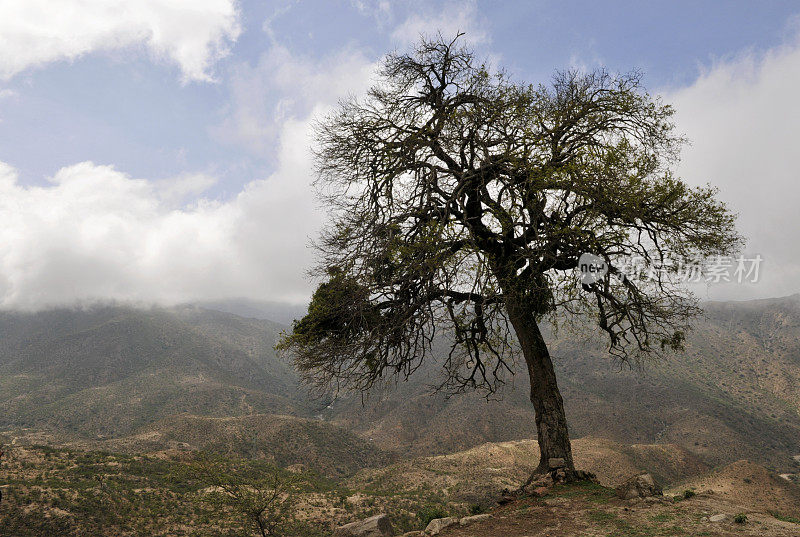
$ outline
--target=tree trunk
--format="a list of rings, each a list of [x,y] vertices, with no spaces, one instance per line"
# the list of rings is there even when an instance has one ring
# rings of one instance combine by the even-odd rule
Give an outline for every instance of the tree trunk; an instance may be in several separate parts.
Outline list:
[[[523,300],[517,301],[512,299],[507,301],[508,313],[520,344],[527,365],[530,381],[530,398],[535,410],[535,416],[540,454],[540,462],[534,474],[542,474],[555,469],[551,463],[556,463],[551,459],[563,459],[564,468],[569,475],[574,474],[574,465],[563,403],[558,387],[554,368],[545,342],[538,325],[534,312]]]

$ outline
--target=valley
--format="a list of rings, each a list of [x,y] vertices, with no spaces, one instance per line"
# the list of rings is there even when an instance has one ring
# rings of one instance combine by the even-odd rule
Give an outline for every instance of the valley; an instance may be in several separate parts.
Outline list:
[[[477,392],[453,396],[429,393],[438,375],[437,364],[424,365],[410,379],[365,395],[313,394],[301,385],[290,364],[273,350],[284,324],[194,306],[136,309],[119,307],[0,315],[0,443],[4,444],[1,520],[27,527],[35,519],[68,535],[94,535],[89,528],[113,527],[116,535],[224,535],[239,525],[233,514],[209,513],[199,499],[201,487],[175,481],[181,467],[198,452],[216,453],[243,464],[270,464],[302,476],[302,533],[324,535],[336,525],[381,512],[389,512],[397,528],[417,531],[426,512],[466,514],[492,509],[500,491],[517,487],[537,463],[536,433],[524,377],[518,377],[492,400]],[[571,428],[576,463],[598,475],[599,487],[612,487],[642,470],[650,473],[675,496],[691,488],[700,498],[695,504],[719,502],[748,509],[770,535],[780,535],[800,514],[800,487],[794,481],[800,472],[800,404],[797,397],[800,374],[800,296],[769,301],[710,304],[688,340],[686,353],[661,363],[619,365],[608,361],[589,333],[549,332]],[[125,505],[126,520],[97,518],[107,505]],[[676,514],[647,512],[644,519],[659,516],[679,518]],[[587,523],[593,522],[592,499],[589,503]],[[703,518],[692,508],[693,525]],[[614,521],[626,512],[613,508]],[[535,502],[525,512],[541,512]],[[561,520],[554,510],[551,522]]]

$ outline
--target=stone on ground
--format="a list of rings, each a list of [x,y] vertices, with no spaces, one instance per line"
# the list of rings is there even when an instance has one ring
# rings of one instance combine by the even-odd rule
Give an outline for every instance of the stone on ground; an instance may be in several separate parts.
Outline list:
[[[379,514],[366,519],[341,526],[335,529],[332,537],[394,537],[394,530],[387,515],[383,514]]]
[[[648,472],[634,476],[616,488],[616,493],[620,498],[625,499],[645,498],[663,495],[662,489]]]
[[[460,519],[459,524],[463,526],[476,522],[488,519],[491,515],[487,513],[485,514],[480,514],[464,517]]]
[[[438,535],[442,529],[443,529],[459,522],[459,519],[454,517],[447,517],[445,518],[433,519],[428,525],[425,530],[424,533],[428,535]]]

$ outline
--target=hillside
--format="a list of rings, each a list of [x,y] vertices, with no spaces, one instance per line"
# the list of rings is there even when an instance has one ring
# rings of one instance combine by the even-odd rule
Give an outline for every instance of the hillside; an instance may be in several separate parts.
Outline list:
[[[766,512],[779,513],[800,520],[800,486],[766,470],[761,466],[746,460],[741,460],[706,474],[696,476],[682,484],[680,488],[687,488],[702,493],[712,492],[719,497],[736,504],[749,506],[753,509],[757,508]]]
[[[691,499],[682,494],[689,481],[660,501],[620,500],[610,487],[643,470],[675,477],[702,469],[702,465],[677,446],[626,446],[599,439],[580,439],[575,444],[578,465],[596,467],[601,473],[601,485],[586,483],[555,487],[535,497],[523,496],[502,506],[495,504],[505,486],[518,484],[531,468],[535,442],[488,444],[459,453],[401,461],[378,468],[361,470],[357,475],[345,479],[319,480],[312,471],[294,474],[301,482],[296,494],[298,520],[291,536],[329,537],[336,526],[379,513],[387,514],[398,533],[425,529],[429,519],[444,516],[463,517],[481,511],[485,518],[464,527],[456,526],[443,530],[442,537],[494,536],[512,537],[556,535],[575,536],[597,535],[683,537],[687,535],[789,537],[800,532],[800,519],[796,516],[798,485],[778,482],[775,475],[752,463],[742,462],[704,477]],[[244,520],[235,513],[204,502],[209,490],[186,478],[182,470],[193,454],[183,451],[130,454],[32,446],[10,446],[3,461],[3,501],[0,505],[0,528],[15,537],[96,537],[240,535]],[[227,458],[232,468],[243,465],[249,473],[265,471],[260,461]],[[772,490],[768,496],[740,495],[741,483],[756,491]],[[745,524],[734,523],[735,514],[747,515]],[[722,514],[722,522],[710,520]]]
[[[374,452],[413,456],[449,453],[493,442],[536,438],[533,413],[527,398],[527,379],[521,374],[496,400],[488,401],[479,392],[455,396],[429,394],[439,372],[437,364],[425,364],[409,381],[369,395],[316,400],[300,387],[291,366],[274,354],[273,346],[284,324],[191,306],[175,308],[136,309],[121,307],[53,311],[30,314],[5,312],[0,315],[0,428],[22,441],[90,446],[108,443],[109,449],[168,449],[182,443],[192,447],[223,447],[239,454],[283,457],[278,450],[248,447],[228,433],[232,430],[206,418],[248,418],[253,438],[266,444],[277,425],[294,416],[290,429],[305,428],[302,438],[332,438],[331,443],[348,446],[353,432]],[[599,437],[625,445],[672,444],[704,465],[719,466],[743,459],[753,460],[776,471],[796,473],[799,465],[791,457],[800,454],[800,296],[741,303],[711,303],[689,337],[687,352],[666,362],[644,364],[641,369],[622,367],[608,360],[599,345],[584,334],[549,334],[573,438]],[[208,428],[219,441],[200,441]],[[325,444],[322,440],[309,441],[311,446]],[[325,428],[314,417],[328,422]]]
[[[136,434],[115,439],[74,445],[85,447],[100,447],[107,450],[133,453],[189,451],[209,451],[236,458],[266,460],[283,467],[302,467],[330,477],[350,476],[361,469],[386,465],[397,457],[393,454],[383,451],[349,431],[322,421],[292,416],[268,414],[253,414],[245,416],[217,418],[182,414],[163,419],[146,427]]]
[[[631,368],[614,363],[605,356],[600,345],[585,334],[550,333],[549,337],[573,438],[600,436],[628,444],[673,443],[713,466],[747,458],[781,471],[797,471],[791,457],[800,453],[800,405],[797,399],[800,388],[800,294],[783,299],[738,303],[710,303],[688,338],[686,353],[664,361]],[[412,454],[433,454],[464,449],[487,441],[502,441],[535,437],[534,416],[527,398],[527,378],[518,374],[514,385],[500,394],[501,401],[487,401],[479,394],[430,397],[428,386],[436,384],[438,370],[434,366],[420,368],[409,382],[373,394],[365,409],[359,399],[338,399],[326,413],[326,417],[375,440],[378,445],[389,448],[402,447]]]
[[[290,368],[276,357],[273,348],[279,325],[195,308],[161,309],[101,308],[88,310],[63,310],[28,314],[0,313],[0,404],[5,409],[0,418],[0,427],[45,429],[55,434],[88,438],[126,435],[173,414],[189,413],[220,417],[272,412],[286,414],[303,413],[305,401],[299,394],[296,378]]]

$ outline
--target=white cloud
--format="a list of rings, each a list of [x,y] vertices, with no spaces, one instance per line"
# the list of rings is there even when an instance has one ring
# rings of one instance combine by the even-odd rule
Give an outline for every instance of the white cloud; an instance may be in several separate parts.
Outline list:
[[[467,41],[474,45],[489,42],[489,37],[478,14],[477,4],[474,0],[463,2],[450,2],[437,10],[425,4],[426,8],[408,17],[403,23],[396,27],[391,36],[393,40],[403,46],[415,43],[423,35],[429,37],[435,36],[439,33],[446,37],[454,36],[459,32],[465,32]]]
[[[162,201],[168,203],[172,203],[178,205],[192,199],[196,199],[204,193],[218,182],[217,178],[211,175],[204,173],[185,173],[178,176],[159,181],[154,185],[159,196]]]
[[[251,182],[232,200],[224,202],[202,199],[187,206],[186,202],[213,185],[216,178],[203,173],[187,174],[159,182],[133,178],[112,167],[83,162],[60,169],[45,186],[21,186],[14,169],[0,162],[0,308],[34,309],[106,300],[169,304],[240,297],[259,300],[302,301],[310,295],[311,285],[304,271],[312,266],[314,253],[308,246],[324,219],[312,188],[312,121],[327,112],[341,97],[367,89],[375,65],[357,50],[346,50],[319,61],[293,57],[286,49],[275,48],[256,67],[240,70],[237,81],[241,84],[238,106],[256,106],[239,112],[230,122],[244,142],[259,147],[271,143],[276,164],[274,174]],[[263,96],[265,90],[274,92],[272,103]],[[273,118],[275,107],[286,112]]]
[[[372,18],[379,28],[384,28],[392,20],[392,4],[387,0],[351,0],[350,4],[361,14]]]
[[[707,70],[689,87],[672,92],[666,99],[677,107],[677,127],[690,138],[692,145],[684,151],[680,172],[685,179],[697,184],[709,182],[721,188],[720,195],[740,217],[740,229],[749,239],[747,251],[764,257],[761,282],[751,286],[728,285],[712,288],[711,296],[717,298],[748,298],[786,295],[800,291],[800,209],[800,173],[795,162],[795,156],[800,145],[800,104],[796,96],[800,81],[800,40],[793,41],[762,54],[751,52],[716,64]]]
[[[290,122],[284,127],[279,169],[268,178],[251,182],[237,197],[226,203],[202,200],[188,207],[175,207],[174,196],[208,185],[209,177],[202,175],[180,177],[173,191],[165,190],[163,184],[133,178],[111,167],[85,162],[60,169],[45,187],[25,187],[17,183],[16,171],[0,162],[0,260],[0,307],[34,309],[98,300],[113,300],[167,303],[241,296],[253,298],[296,301],[307,296],[309,289],[302,270],[311,263],[311,253],[306,247],[307,238],[315,233],[320,221],[308,184],[311,175],[307,122]]]
[[[319,58],[297,56],[281,45],[275,45],[262,55],[256,65],[242,64],[235,67],[230,79],[231,102],[224,122],[213,131],[223,141],[243,144],[256,154],[264,155],[272,152],[282,125],[287,121],[307,117],[314,107],[335,105],[338,100],[348,95],[361,93],[368,87],[378,64],[367,58],[363,51],[355,48],[345,48]]]
[[[95,51],[108,51],[143,46],[157,59],[165,59],[179,66],[185,80],[206,81],[211,79],[210,69],[214,62],[227,53],[229,44],[237,39],[241,32],[236,0],[60,0],[7,0],[0,3],[0,78],[7,79],[27,69],[56,61],[71,60]]]

